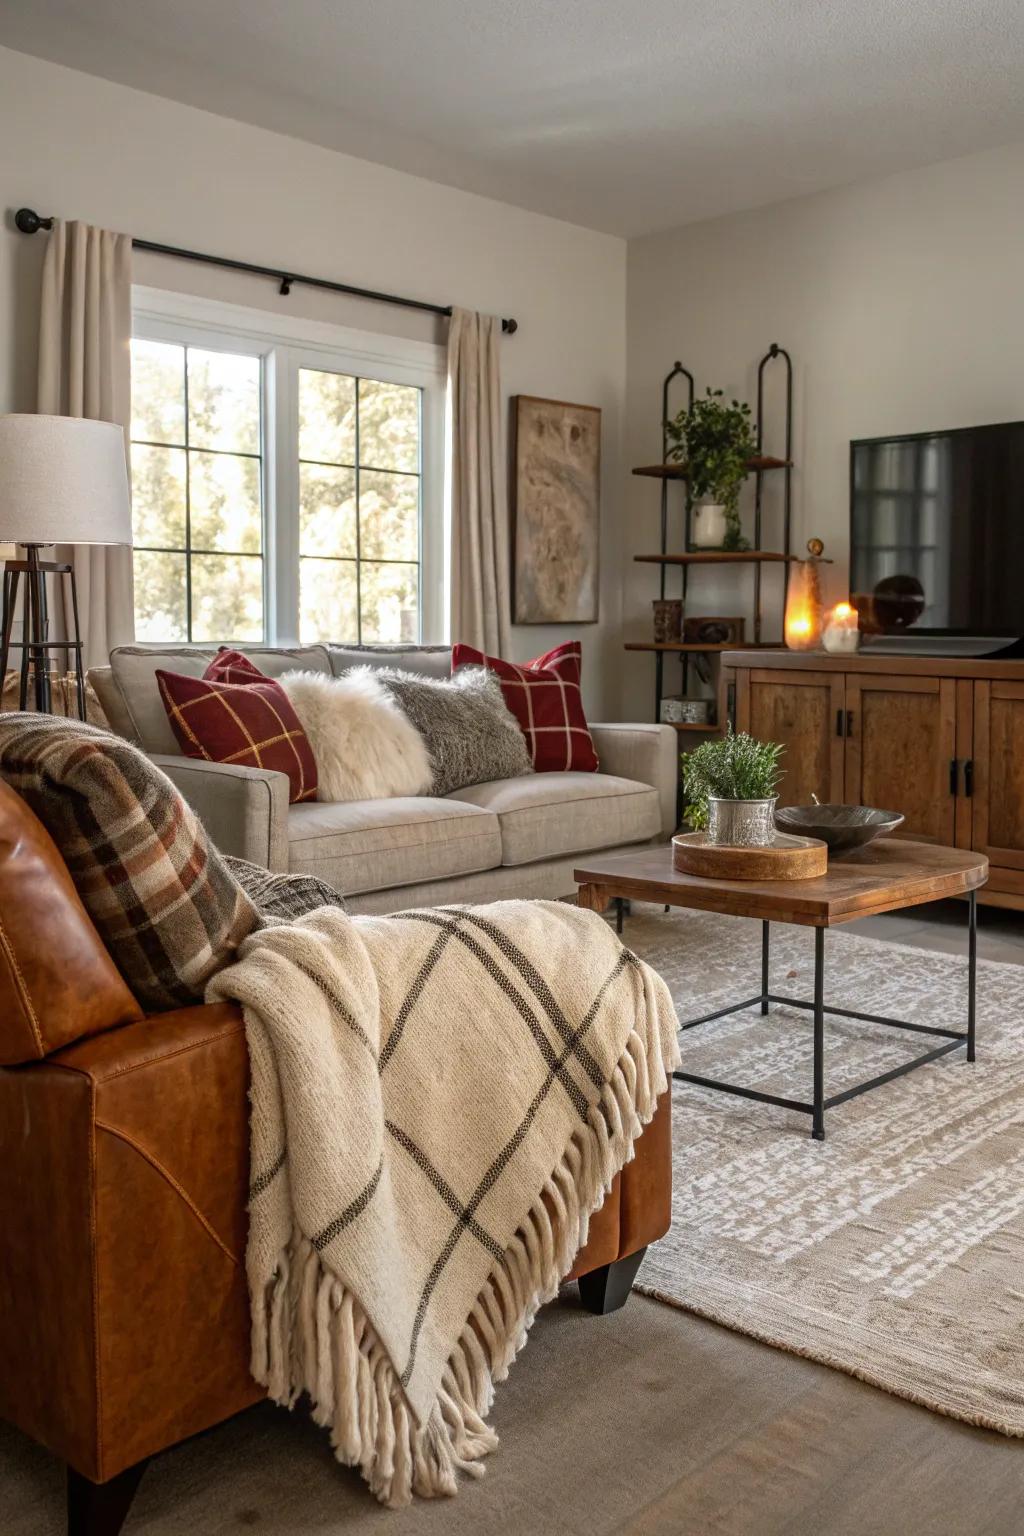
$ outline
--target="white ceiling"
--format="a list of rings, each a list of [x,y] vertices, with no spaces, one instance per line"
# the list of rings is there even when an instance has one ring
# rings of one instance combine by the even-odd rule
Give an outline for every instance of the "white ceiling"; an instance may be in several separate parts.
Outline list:
[[[635,235],[1024,138],[1024,8],[1021,0],[320,0],[318,0],[0,0],[0,44],[446,183],[617,234]]]

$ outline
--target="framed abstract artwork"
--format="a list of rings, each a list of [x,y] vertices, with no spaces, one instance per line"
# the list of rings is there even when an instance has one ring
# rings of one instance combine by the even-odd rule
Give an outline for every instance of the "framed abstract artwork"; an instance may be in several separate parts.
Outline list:
[[[516,624],[586,623],[598,621],[599,612],[600,467],[601,409],[523,395],[513,396],[513,617]]]

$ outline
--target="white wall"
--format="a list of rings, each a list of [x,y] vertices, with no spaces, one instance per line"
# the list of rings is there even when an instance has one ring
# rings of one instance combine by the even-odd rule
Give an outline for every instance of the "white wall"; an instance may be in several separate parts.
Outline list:
[[[696,374],[700,389],[709,383],[755,401],[757,360],[774,340],[791,350],[795,367],[794,550],[802,552],[809,536],[819,535],[836,561],[825,581],[833,600],[846,596],[848,544],[848,457],[849,439],[1024,418],[1024,146],[1016,145],[860,185],[635,240],[629,245],[626,465],[650,462],[660,457],[660,381],[678,357]],[[633,565],[631,555],[658,549],[657,482],[630,479],[626,494],[625,623],[630,638],[650,638],[650,599],[657,595],[657,568]],[[742,612],[750,577],[733,574],[694,583],[690,612]],[[623,673],[622,713],[643,718],[653,707],[653,662],[633,656]],[[775,448],[769,420],[766,447]]]
[[[46,236],[27,238],[15,232],[10,214],[21,205],[126,231],[139,237],[517,318],[520,332],[503,342],[503,385],[507,394],[527,393],[600,406],[603,412],[603,510],[601,623],[596,626],[523,627],[514,632],[514,656],[524,659],[578,633],[584,642],[584,689],[591,714],[601,718],[615,703],[621,632],[621,420],[625,370],[625,242],[442,186],[0,48],[0,132],[4,225],[0,233],[0,410],[34,408],[38,277]],[[141,254],[134,265],[138,282],[395,334],[440,340],[444,328],[430,316],[305,290],[280,299],[272,282]]]

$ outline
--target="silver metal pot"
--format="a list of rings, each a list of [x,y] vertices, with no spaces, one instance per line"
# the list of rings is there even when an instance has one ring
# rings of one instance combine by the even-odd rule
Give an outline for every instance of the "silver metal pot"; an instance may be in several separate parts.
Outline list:
[[[765,799],[745,800],[708,798],[708,843],[720,846],[749,847],[766,847],[772,844],[775,837],[774,811],[777,796]]]

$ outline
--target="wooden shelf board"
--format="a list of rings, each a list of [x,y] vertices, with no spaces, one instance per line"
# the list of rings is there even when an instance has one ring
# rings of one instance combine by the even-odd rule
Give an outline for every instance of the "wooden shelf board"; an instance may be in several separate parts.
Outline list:
[[[786,650],[782,642],[762,642],[758,645],[752,642],[727,642],[712,644],[704,644],[681,642],[624,642],[624,649],[630,651],[688,653],[710,653],[714,652],[768,650],[775,651]]]
[[[643,555],[634,556],[634,562],[645,563],[678,565],[701,564],[757,563],[771,562],[780,563],[799,560],[799,556],[760,550],[746,550],[744,551],[697,551],[683,554]]]
[[[632,474],[637,476],[671,480],[686,480],[688,476],[688,465],[684,463],[663,463],[632,468]],[[760,472],[792,467],[792,461],[769,456],[754,456],[747,461],[748,471]]]

